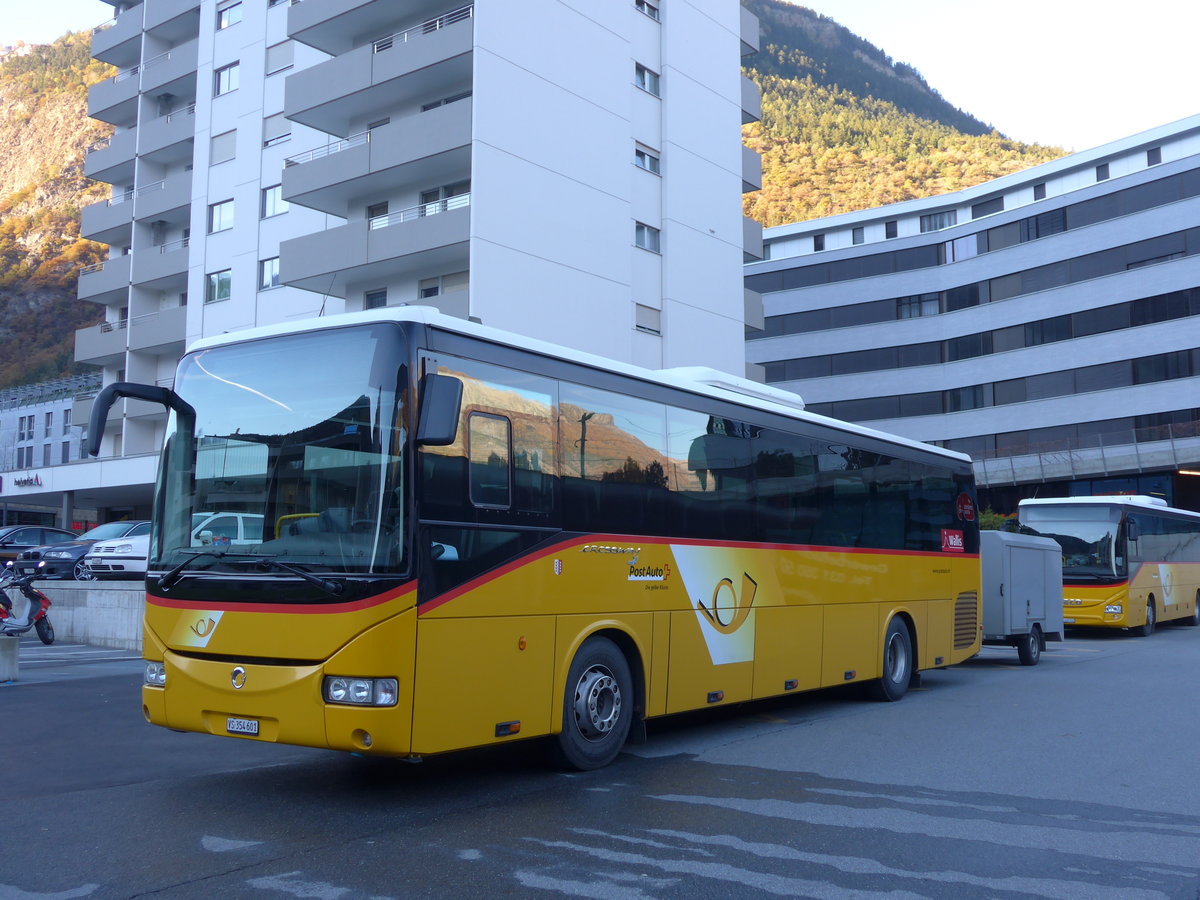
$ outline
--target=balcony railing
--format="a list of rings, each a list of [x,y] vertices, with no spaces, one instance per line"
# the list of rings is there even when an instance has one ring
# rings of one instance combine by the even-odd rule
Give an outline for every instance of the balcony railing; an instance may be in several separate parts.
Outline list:
[[[164,243],[158,246],[160,254],[166,254],[181,249],[187,248],[190,243],[190,238],[187,237]]]
[[[162,117],[169,123],[183,117],[194,115],[196,110],[196,104],[193,102],[184,107],[172,111],[166,114]]]
[[[424,35],[432,33],[463,20],[473,17],[473,5],[469,5],[442,15],[400,32],[395,33],[374,42],[374,52],[378,53],[392,48],[395,44],[404,43]]]
[[[139,64],[134,66],[120,70],[109,79],[112,83],[119,83],[136,76],[140,73],[142,67]]]
[[[102,271],[105,267],[107,261],[102,261],[97,263],[81,267],[79,271],[79,276],[96,273]]]
[[[345,139],[328,144],[285,159],[285,167],[300,165],[358,146],[369,143],[371,132],[365,131],[350,136]]]
[[[429,216],[470,205],[471,193],[467,193],[453,197],[427,203],[396,212],[369,218],[368,223],[368,229],[374,230]]]
[[[107,20],[94,27],[92,30],[92,35],[97,34],[113,26],[116,22],[118,18],[114,17]]]
[[[104,322],[100,324],[99,329],[100,333],[111,333],[115,331],[124,330],[128,327],[128,319],[123,319],[116,322]]]

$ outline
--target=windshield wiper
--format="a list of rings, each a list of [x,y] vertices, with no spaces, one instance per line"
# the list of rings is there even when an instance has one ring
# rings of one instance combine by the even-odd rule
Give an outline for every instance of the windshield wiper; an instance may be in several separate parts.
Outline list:
[[[332,595],[340,595],[344,589],[344,582],[323,578],[291,564],[281,562],[271,557],[263,557],[260,561],[260,566],[264,568],[272,568],[288,572]]]
[[[340,595],[344,589],[344,584],[339,581],[323,578],[293,565],[281,562],[272,557],[248,553],[233,553],[229,551],[201,551],[191,555],[157,579],[157,585],[160,590],[168,590],[182,579],[186,569],[192,562],[201,557],[209,557],[220,559],[231,557],[242,560],[257,560],[261,568],[268,569],[272,568],[290,573],[334,596]]]
[[[160,590],[168,590],[182,579],[184,572],[188,565],[197,559],[204,557],[210,557],[220,559],[231,555],[241,558],[254,558],[254,554],[239,553],[233,554],[227,551],[200,551],[189,556],[180,563],[159,577],[156,583]]]

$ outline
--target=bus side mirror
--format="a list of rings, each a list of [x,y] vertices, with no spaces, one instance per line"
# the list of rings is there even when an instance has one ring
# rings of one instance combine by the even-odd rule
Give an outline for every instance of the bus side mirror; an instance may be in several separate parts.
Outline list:
[[[89,423],[90,444],[87,449],[91,456],[98,457],[109,410],[118,398],[129,398],[145,400],[174,410],[181,416],[186,417],[194,421],[195,413],[192,407],[171,389],[158,386],[124,382],[114,382],[104,387],[94,400]]]
[[[463,387],[462,382],[455,377],[430,373],[422,377],[420,388],[420,401],[417,433],[415,439],[417,446],[447,446],[455,441],[459,421]]]
[[[1139,539],[1140,533],[1136,520],[1128,518],[1126,527],[1127,529],[1127,540],[1135,542]]]

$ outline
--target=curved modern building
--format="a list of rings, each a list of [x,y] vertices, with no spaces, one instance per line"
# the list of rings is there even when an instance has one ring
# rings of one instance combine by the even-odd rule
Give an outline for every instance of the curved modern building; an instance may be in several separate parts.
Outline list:
[[[1158,494],[1174,504],[1200,509],[1200,116],[1195,116],[959,192],[765,230],[765,260],[747,265],[746,288],[763,294],[765,329],[747,333],[747,361],[763,365],[767,382],[801,393],[811,410],[971,453],[984,497],[999,511],[1013,511],[1019,497],[1127,493]]]

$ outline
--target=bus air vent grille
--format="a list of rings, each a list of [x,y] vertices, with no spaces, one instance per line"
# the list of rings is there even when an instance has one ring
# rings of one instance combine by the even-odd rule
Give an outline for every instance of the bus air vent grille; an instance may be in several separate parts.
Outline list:
[[[979,600],[977,592],[971,591],[962,593],[958,596],[955,607],[954,644],[955,649],[961,649],[970,648],[977,638],[979,625]]]

